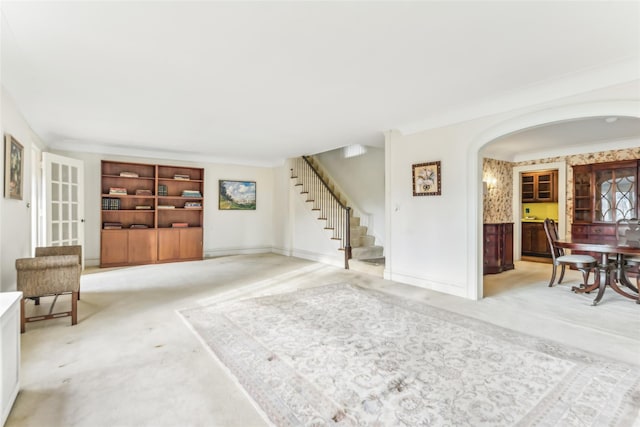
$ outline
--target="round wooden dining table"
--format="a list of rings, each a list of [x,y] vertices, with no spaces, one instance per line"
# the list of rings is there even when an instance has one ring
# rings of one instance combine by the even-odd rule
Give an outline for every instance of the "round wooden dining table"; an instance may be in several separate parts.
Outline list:
[[[601,300],[607,287],[611,287],[614,291],[623,296],[636,301],[640,305],[640,301],[638,290],[629,280],[626,274],[624,258],[628,255],[636,256],[640,256],[640,245],[630,245],[624,240],[605,242],[598,242],[587,239],[573,239],[569,240],[556,240],[554,243],[557,247],[579,251],[596,252],[601,254],[601,258],[598,264],[598,273],[595,281],[593,285],[584,284],[584,286],[572,288],[577,293],[591,292],[598,288],[598,293],[592,304],[597,305]],[[629,293],[618,285],[618,282],[627,289],[634,293]],[[615,261],[610,261],[610,255],[615,255]],[[616,273],[614,278],[612,278],[612,272]]]

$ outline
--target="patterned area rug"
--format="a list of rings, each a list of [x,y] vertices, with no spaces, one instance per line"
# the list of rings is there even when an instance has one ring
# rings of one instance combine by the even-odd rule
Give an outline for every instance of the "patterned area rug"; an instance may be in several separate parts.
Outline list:
[[[180,312],[203,341],[236,378],[272,423],[278,426],[399,426],[494,426],[517,425],[561,426],[632,426],[640,410],[640,367],[610,360],[553,342],[536,338],[423,304],[344,284],[337,284],[266,297],[184,310]]]

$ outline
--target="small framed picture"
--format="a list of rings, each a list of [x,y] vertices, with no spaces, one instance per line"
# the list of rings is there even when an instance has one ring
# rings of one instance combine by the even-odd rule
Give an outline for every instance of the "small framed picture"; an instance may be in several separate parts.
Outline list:
[[[439,160],[434,162],[422,163],[412,165],[413,189],[413,195],[418,196],[441,195],[441,164]]]
[[[17,140],[10,135],[5,135],[5,197],[8,198],[23,200],[24,166],[24,148]]]

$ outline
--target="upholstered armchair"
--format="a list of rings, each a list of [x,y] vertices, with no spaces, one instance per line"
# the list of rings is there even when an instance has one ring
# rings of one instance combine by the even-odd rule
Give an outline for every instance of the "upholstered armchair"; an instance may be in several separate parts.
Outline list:
[[[71,316],[72,325],[77,324],[77,301],[79,297],[81,268],[81,246],[67,246],[65,247],[41,247],[36,249],[36,257],[17,259],[15,264],[17,272],[17,290],[23,293],[21,304],[21,332],[25,332],[25,326],[27,322],[51,319],[60,317]],[[25,299],[35,299],[37,304],[40,297],[55,296],[48,314],[25,317]],[[64,294],[71,294],[71,311],[53,313],[54,306],[58,296]]]
[[[67,255],[72,255],[77,257],[77,262],[80,267],[80,272],[82,269],[82,245],[70,245],[68,246],[56,246],[40,247],[36,247],[35,252],[36,257],[52,256]],[[80,291],[78,288],[78,300],[80,300]]]

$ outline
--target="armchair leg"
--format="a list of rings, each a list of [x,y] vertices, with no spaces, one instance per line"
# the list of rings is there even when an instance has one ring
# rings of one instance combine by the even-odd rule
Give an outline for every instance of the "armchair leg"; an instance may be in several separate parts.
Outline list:
[[[77,302],[79,298],[79,292],[72,292],[72,304],[71,313],[72,321],[72,325],[76,325],[77,323]]]

